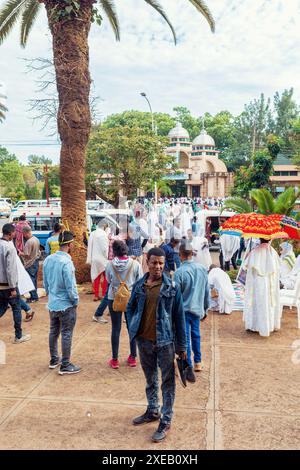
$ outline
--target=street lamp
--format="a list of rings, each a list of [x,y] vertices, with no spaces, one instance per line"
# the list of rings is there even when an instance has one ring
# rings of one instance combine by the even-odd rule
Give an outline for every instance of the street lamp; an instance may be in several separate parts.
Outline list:
[[[157,130],[155,125],[154,124],[154,118],[152,109],[151,104],[145,92],[141,92],[140,95],[144,98],[145,98],[149,106],[151,114],[152,124],[152,133],[156,135],[157,135]],[[157,183],[155,180],[154,184],[154,188],[155,204],[157,204]]]

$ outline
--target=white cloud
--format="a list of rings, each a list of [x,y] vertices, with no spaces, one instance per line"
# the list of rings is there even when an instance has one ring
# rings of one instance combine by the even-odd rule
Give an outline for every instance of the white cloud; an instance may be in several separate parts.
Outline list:
[[[179,41],[177,47],[173,45],[171,32],[157,13],[141,0],[116,1],[121,25],[121,42],[117,43],[106,19],[100,29],[93,26],[90,39],[91,72],[94,83],[95,93],[103,99],[99,106],[103,117],[109,114],[127,109],[147,110],[147,103],[139,95],[144,90],[150,98],[154,111],[171,112],[175,105],[186,105],[196,116],[206,111],[213,113],[226,108],[237,114],[243,109],[243,105],[263,92],[270,97],[277,91],[294,86],[296,99],[300,102],[298,45],[300,38],[300,0],[253,0],[246,2],[242,0],[206,0],[216,19],[216,34],[212,35],[206,22],[187,0],[161,0],[176,30]],[[6,86],[8,112],[6,123],[0,126],[0,141],[25,140],[39,141],[48,137],[46,132],[40,134],[38,124],[32,125],[27,109],[26,101],[34,96],[36,75],[25,75],[25,67],[21,57],[51,56],[51,44],[44,14],[39,20],[25,51],[18,47],[18,31],[14,33],[0,48],[0,79]],[[37,147],[15,147],[16,154],[23,158],[30,153],[51,153],[52,158],[58,158],[58,147]]]

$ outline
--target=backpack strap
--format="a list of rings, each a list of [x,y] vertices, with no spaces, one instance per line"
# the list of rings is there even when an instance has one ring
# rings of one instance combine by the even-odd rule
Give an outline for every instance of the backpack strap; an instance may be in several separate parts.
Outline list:
[[[133,264],[133,260],[130,261],[132,261],[129,268],[127,273],[123,281],[119,274],[114,265],[112,263],[112,267],[120,284],[122,283],[126,283],[127,280],[132,269],[134,262]]]

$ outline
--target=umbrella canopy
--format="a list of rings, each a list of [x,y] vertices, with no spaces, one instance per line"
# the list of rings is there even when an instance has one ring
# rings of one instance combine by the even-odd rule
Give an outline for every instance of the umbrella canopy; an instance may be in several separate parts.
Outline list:
[[[288,234],[283,229],[280,224],[280,221],[275,218],[269,218],[263,214],[251,213],[245,214],[238,214],[228,219],[221,227],[221,233],[237,235],[247,238],[263,238],[268,240],[272,240],[278,238],[289,238]]]
[[[291,217],[290,217],[283,215],[278,214],[274,214],[267,217],[271,220],[273,220],[278,221],[282,227],[283,230],[288,234],[289,238],[293,239],[300,240],[300,225],[296,220]]]

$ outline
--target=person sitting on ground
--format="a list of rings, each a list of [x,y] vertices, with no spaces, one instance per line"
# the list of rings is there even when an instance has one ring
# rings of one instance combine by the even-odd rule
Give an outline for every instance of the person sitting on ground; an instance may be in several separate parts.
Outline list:
[[[210,289],[210,294],[211,298],[210,303],[211,309],[220,313],[231,314],[234,306],[235,298],[235,293],[229,275],[224,271],[220,268],[212,264],[209,269],[208,280],[209,285]]]
[[[131,291],[133,286],[143,275],[141,264],[137,261],[128,257],[128,247],[122,240],[115,240],[113,243],[113,252],[114,256],[113,260],[109,262],[106,268],[106,277],[109,287],[107,296],[108,298],[108,305],[111,319],[112,329],[111,335],[112,357],[109,361],[110,368],[118,369],[120,365],[118,360],[119,354],[119,345],[122,322],[122,311],[114,311],[114,300],[121,283],[125,283],[129,291]],[[136,358],[136,343],[135,340],[130,341],[130,354],[127,359],[127,362],[130,367],[134,367],[137,365]]]

